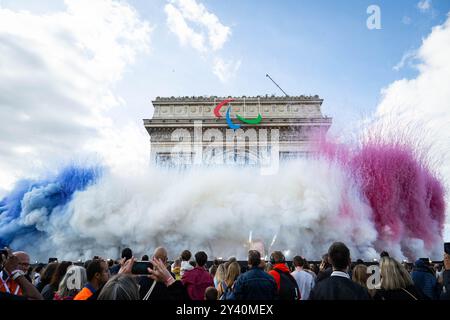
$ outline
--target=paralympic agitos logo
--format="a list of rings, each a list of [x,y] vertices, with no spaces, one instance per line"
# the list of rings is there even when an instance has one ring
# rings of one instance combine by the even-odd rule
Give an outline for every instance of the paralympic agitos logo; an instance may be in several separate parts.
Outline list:
[[[251,124],[255,125],[260,123],[262,119],[262,118],[261,114],[258,114],[257,118],[249,119],[243,117],[238,114],[236,114],[237,119],[244,123],[249,124]],[[240,128],[242,124],[236,124],[232,121],[230,116],[231,106],[228,106],[228,108],[226,112],[226,121],[227,123],[230,128],[235,130]],[[215,108],[214,110],[214,114],[216,118],[221,118],[220,110],[224,105],[228,104],[233,101],[235,100],[233,99],[226,99],[218,104]]]

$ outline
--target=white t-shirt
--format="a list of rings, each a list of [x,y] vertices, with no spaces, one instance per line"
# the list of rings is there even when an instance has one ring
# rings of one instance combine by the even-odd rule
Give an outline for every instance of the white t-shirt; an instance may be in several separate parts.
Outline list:
[[[300,291],[301,295],[301,300],[308,300],[310,295],[310,293],[313,288],[315,284],[313,276],[307,272],[297,267],[295,271],[290,274],[294,277],[296,281]]]

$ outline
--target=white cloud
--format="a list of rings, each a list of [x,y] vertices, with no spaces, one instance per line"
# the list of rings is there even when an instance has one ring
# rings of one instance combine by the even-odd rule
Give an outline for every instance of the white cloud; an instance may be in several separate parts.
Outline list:
[[[120,98],[114,95],[112,88],[121,77],[127,65],[133,62],[137,53],[147,51],[149,47],[149,37],[151,29],[148,23],[140,20],[135,10],[127,4],[110,0],[66,0],[66,11],[47,14],[35,14],[25,11],[14,11],[0,7],[0,186],[8,189],[17,177],[31,174],[36,168],[62,162],[93,150],[88,147],[99,139],[105,139],[103,132],[113,127],[113,122],[104,114],[111,108],[120,104]],[[102,157],[101,151],[95,150]]]
[[[384,118],[395,117],[396,126],[409,126],[423,129],[414,131],[416,142],[421,142],[429,146],[432,159],[444,181],[448,191],[450,186],[450,92],[449,88],[450,78],[450,14],[447,20],[443,25],[434,27],[430,35],[424,40],[415,57],[419,62],[418,68],[419,74],[416,78],[398,80],[388,86],[383,92],[382,100],[377,109],[377,116]],[[447,191],[447,208],[449,208],[449,195]],[[447,223],[450,222],[450,217],[447,213]],[[450,238],[450,234],[446,234],[447,238]]]
[[[195,0],[169,0],[170,3],[166,4],[165,9],[169,30],[176,35],[181,45],[185,46],[189,45],[203,55],[214,54],[222,48],[228,40],[231,35],[231,28],[221,23],[218,17],[214,14],[208,11],[203,4],[199,3]],[[213,73],[223,82],[227,82],[231,78],[230,75],[236,73],[241,61],[230,61],[226,63],[219,57],[214,56],[211,60]]]
[[[412,59],[413,61],[416,57],[416,53],[417,54],[416,50],[409,50],[411,51],[407,51],[402,57],[401,61],[394,66],[393,69],[393,70],[398,71],[404,67],[405,65],[406,64],[411,65]]]
[[[430,9],[431,7],[431,0],[421,0],[417,5],[418,9],[422,11],[426,11]]]
[[[225,61],[221,58],[216,58],[214,61],[213,70],[214,74],[223,82],[227,82],[227,81],[235,76],[240,66],[241,62],[241,60],[236,61],[232,61],[232,60],[227,62]]]
[[[228,39],[231,34],[231,31],[229,27],[222,24],[216,15],[208,11],[203,4],[198,3],[194,0],[173,0],[165,6],[165,10],[168,17],[168,22],[169,28],[176,34],[182,43],[186,36],[204,39],[204,35],[206,32],[209,43],[209,49],[215,51],[221,49]],[[200,30],[196,32],[188,26],[187,21],[194,23]]]

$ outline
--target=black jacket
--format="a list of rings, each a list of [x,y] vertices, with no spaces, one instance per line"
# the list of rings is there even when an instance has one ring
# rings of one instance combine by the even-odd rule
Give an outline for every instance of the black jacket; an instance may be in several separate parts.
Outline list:
[[[430,300],[419,288],[413,285],[403,289],[390,290],[380,289],[376,290],[375,297],[374,295],[374,300],[402,300],[407,301],[426,300]]]
[[[163,283],[157,282],[148,300],[157,301],[189,301],[190,299],[186,289],[180,281],[176,281],[168,287]],[[151,287],[154,281],[146,276],[140,276],[138,282],[140,288],[139,292],[140,294],[140,298],[143,299]]]
[[[450,300],[450,270],[446,270],[443,274],[443,287],[444,287],[446,292],[442,291],[440,298],[442,300]]]
[[[358,284],[347,278],[339,276],[331,276],[317,283],[310,295],[310,300],[369,300],[370,298],[368,291],[364,288]]]

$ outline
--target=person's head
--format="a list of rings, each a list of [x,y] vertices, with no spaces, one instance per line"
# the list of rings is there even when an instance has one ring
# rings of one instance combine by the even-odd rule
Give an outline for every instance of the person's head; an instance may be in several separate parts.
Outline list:
[[[87,281],[87,277],[85,268],[80,266],[72,265],[67,268],[66,273],[62,279],[59,284],[57,293],[60,298],[64,298],[70,296],[75,296],[81,289]]]
[[[98,288],[100,287],[108,281],[109,277],[109,270],[105,261],[101,259],[95,259],[91,261],[86,270],[88,282]]]
[[[386,251],[382,251],[380,254],[380,258],[387,257],[389,257],[389,253]]]
[[[218,299],[218,292],[216,288],[214,287],[208,287],[207,289],[206,287],[204,299],[209,301],[213,301]]]
[[[143,255],[141,259],[141,261],[149,261],[149,256],[147,255]]]
[[[62,261],[58,266],[56,270],[51,279],[50,284],[54,289],[55,290],[57,290],[60,282],[66,273],[68,267],[72,265],[72,262],[68,261]]]
[[[334,242],[330,247],[328,251],[328,258],[334,270],[341,271],[347,271],[347,270],[351,263],[350,252],[348,248],[344,243],[340,242]]]
[[[294,267],[298,267],[303,268],[305,264],[305,260],[300,256],[295,256],[293,259],[293,263]]]
[[[317,276],[320,271],[320,269],[318,265],[316,264],[310,264],[310,268]]]
[[[367,288],[367,281],[368,277],[367,270],[367,266],[363,264],[357,264],[354,268],[352,274],[352,280],[362,286]]]
[[[197,266],[202,267],[207,263],[207,259],[208,259],[207,255],[204,251],[200,251],[195,254],[195,259]]]
[[[236,280],[239,275],[240,275],[240,268],[241,270],[239,263],[235,262],[232,262],[228,267],[226,271],[225,280],[226,283],[228,287],[231,287]]]
[[[98,300],[140,300],[139,292],[139,288],[135,280],[132,276],[123,274],[118,274],[111,278],[103,287],[98,297]]]
[[[44,285],[49,284],[59,264],[58,262],[52,262],[46,266],[43,272],[41,279],[41,283]]]
[[[190,251],[188,250],[184,250],[181,254],[181,260],[184,261],[189,261],[191,259],[192,255]]]
[[[22,271],[26,273],[28,272],[28,268],[30,267],[30,258],[28,254],[26,252],[22,251],[12,253],[18,258],[18,268]]]
[[[361,259],[357,259],[356,261],[356,265],[363,264],[364,264],[364,261]]]
[[[405,288],[413,284],[412,278],[407,271],[401,264],[391,257],[386,256],[380,259],[380,263],[381,283],[381,287],[386,290],[395,290]]]
[[[209,271],[210,275],[214,278],[216,274],[217,270],[219,266],[220,265],[214,264],[209,268]]]
[[[175,259],[174,263],[174,267],[181,267],[181,260],[179,259]]]
[[[270,257],[270,261],[273,265],[281,263],[285,263],[285,258],[282,252],[280,251],[274,251],[271,255]]]
[[[218,266],[217,265],[217,269],[215,273],[215,279],[218,281],[216,282],[220,282],[224,280],[226,275],[226,265],[223,263]]]
[[[159,259],[164,263],[166,263],[168,259],[167,254],[167,250],[163,247],[159,247],[155,249],[153,256],[155,259]]]
[[[250,250],[248,253],[248,264],[251,268],[258,267],[261,263],[261,256],[258,250]]]
[[[133,254],[131,249],[129,248],[124,248],[121,253],[121,258],[125,258],[125,260],[128,260],[132,258]]]
[[[86,260],[83,265],[86,270],[87,270],[87,269],[89,265],[92,261],[93,260]]]
[[[114,260],[112,259],[108,259],[107,262],[109,268],[112,268],[110,267],[114,266]]]

